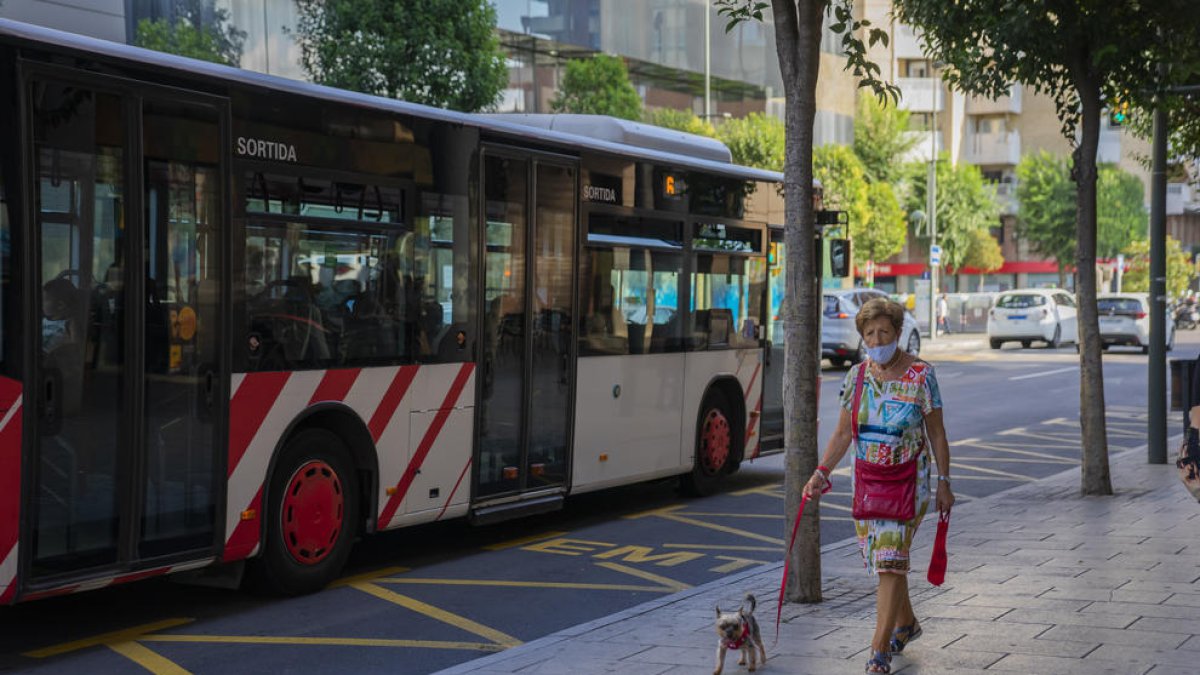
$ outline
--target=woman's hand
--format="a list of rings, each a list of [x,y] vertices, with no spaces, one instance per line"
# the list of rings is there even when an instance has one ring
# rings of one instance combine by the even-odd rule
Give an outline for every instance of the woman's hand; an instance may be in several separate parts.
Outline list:
[[[821,471],[815,471],[804,487],[802,492],[802,496],[814,500],[818,499],[828,483],[827,479]]]
[[[950,511],[955,499],[948,482],[939,480],[936,496],[936,506],[940,514]]]

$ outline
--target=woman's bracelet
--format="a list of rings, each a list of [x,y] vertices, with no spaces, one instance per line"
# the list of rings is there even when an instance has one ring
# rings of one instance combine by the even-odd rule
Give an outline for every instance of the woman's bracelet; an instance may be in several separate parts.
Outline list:
[[[829,468],[823,465],[819,465],[815,471],[822,473],[824,477],[828,480],[829,476],[830,476],[831,472]]]

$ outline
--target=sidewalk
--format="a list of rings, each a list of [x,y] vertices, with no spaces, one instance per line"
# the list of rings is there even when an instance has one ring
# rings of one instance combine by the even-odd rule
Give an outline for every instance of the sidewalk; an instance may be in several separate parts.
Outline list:
[[[1146,465],[1144,448],[1111,457],[1115,497],[1080,498],[1078,468],[956,507],[951,525],[947,582],[938,589],[924,580],[937,518],[927,518],[915,543],[912,598],[925,634],[893,661],[893,671],[909,674],[1022,672],[1035,674],[1200,673],[1200,507],[1180,484],[1173,465]],[[848,541],[826,546],[823,554],[824,602],[816,605],[785,604],[779,644],[772,646],[781,564],[769,565],[654,601],[442,672],[446,674],[473,673],[583,674],[613,672],[648,674],[711,672],[715,655],[714,606],[736,607],[747,590],[755,594],[768,654],[767,673],[828,675],[862,673],[873,628],[875,580],[864,573],[856,544]],[[732,653],[726,657],[726,673],[746,673]]]
[[[960,333],[956,332],[948,335],[940,334],[932,341],[926,336],[922,336],[921,354],[926,354],[965,351],[985,350],[989,347],[986,333],[979,332],[971,333]]]

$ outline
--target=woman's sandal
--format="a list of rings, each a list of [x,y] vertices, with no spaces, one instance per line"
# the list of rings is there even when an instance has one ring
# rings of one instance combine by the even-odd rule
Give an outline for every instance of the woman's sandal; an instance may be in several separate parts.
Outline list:
[[[872,657],[867,661],[865,673],[890,673],[890,667],[891,657],[887,652],[874,650],[872,648]]]
[[[902,653],[907,644],[921,636],[923,631],[919,623],[915,622],[908,626],[904,626],[894,629],[889,647],[892,655]]]

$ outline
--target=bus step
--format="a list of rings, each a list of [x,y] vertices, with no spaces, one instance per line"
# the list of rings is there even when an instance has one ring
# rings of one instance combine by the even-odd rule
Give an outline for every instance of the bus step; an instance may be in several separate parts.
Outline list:
[[[524,500],[492,505],[486,505],[472,509],[468,518],[472,525],[487,525],[535,514],[544,513],[560,510],[563,506],[564,498],[562,494],[552,494]]]

